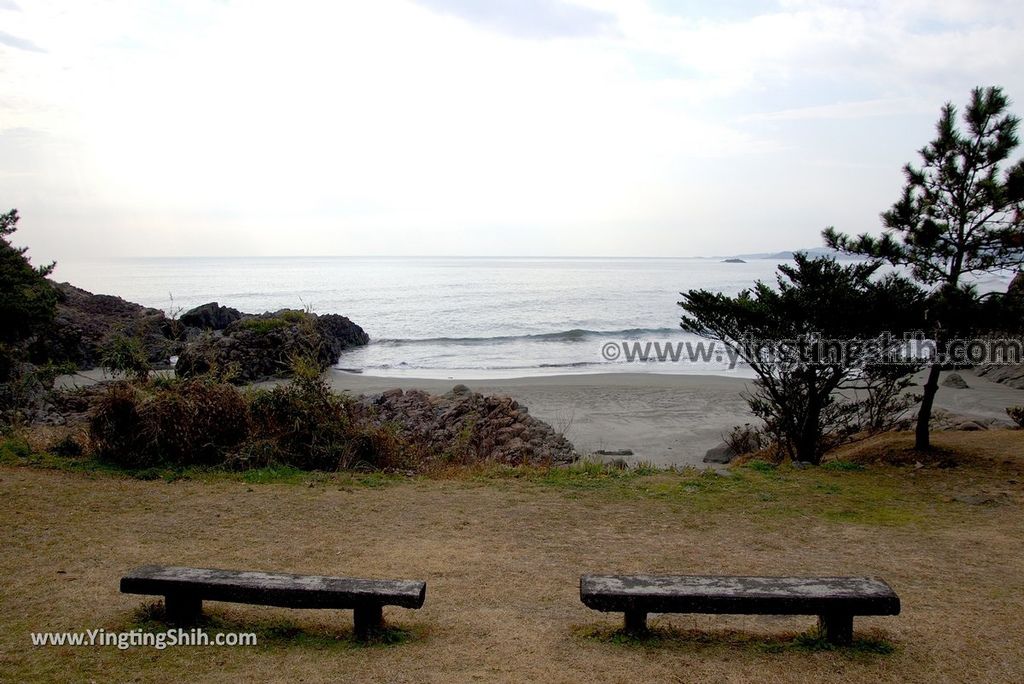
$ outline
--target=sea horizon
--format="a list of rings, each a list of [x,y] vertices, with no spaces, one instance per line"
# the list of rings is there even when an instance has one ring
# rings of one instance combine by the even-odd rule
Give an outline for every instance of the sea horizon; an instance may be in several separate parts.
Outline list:
[[[470,379],[617,372],[720,375],[749,378],[749,370],[717,354],[705,359],[667,361],[627,359],[635,344],[694,345],[703,340],[679,329],[679,292],[703,288],[733,296],[758,280],[774,282],[780,258],[759,258],[729,264],[716,257],[395,257],[341,256],[207,257],[118,257],[71,260],[58,265],[53,277],[97,294],[108,294],[161,310],[174,317],[198,305],[213,302],[255,314],[287,308],[346,315],[370,335],[370,344],[343,351],[334,368],[376,376]],[[982,279],[978,286],[984,290],[1002,290],[1009,281],[1009,274]],[[620,355],[612,360],[602,353],[606,344],[619,345]]]

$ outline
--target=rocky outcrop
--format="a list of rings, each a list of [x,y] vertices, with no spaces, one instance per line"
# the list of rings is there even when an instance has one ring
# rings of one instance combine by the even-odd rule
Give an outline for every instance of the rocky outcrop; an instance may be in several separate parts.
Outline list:
[[[161,310],[144,307],[115,296],[94,294],[66,283],[54,283],[59,298],[53,323],[48,331],[37,342],[33,354],[39,358],[73,363],[83,369],[99,366],[103,348],[114,334],[140,338],[150,362],[156,364],[166,364],[170,355],[176,352],[175,325]]]
[[[241,318],[243,314],[236,309],[220,305],[216,302],[211,302],[196,307],[182,314],[179,319],[184,326],[206,330],[222,330]]]
[[[975,370],[976,376],[983,377],[990,381],[1005,384],[1011,387],[1019,389],[1024,389],[1024,365],[1020,364],[1014,364],[1012,365],[988,365],[977,367]]]
[[[335,363],[342,351],[350,347],[367,345],[369,341],[369,335],[359,326],[346,317],[335,313],[316,316],[316,323],[328,346],[332,356],[330,363]]]
[[[179,355],[175,368],[177,375],[187,377],[210,373],[235,382],[248,382],[287,376],[292,372],[295,360],[300,357],[312,359],[321,371],[336,362],[341,351],[350,347],[366,344],[370,338],[361,328],[346,317],[332,314],[323,316],[294,310],[282,310],[255,316],[244,316],[226,326],[222,333],[208,332],[189,342]]]
[[[531,416],[527,408],[510,397],[488,396],[473,392],[463,385],[458,385],[445,395],[432,395],[423,391],[394,389],[378,395],[360,397],[357,406],[363,418],[380,425],[388,424],[396,426],[402,438],[456,464],[487,460],[510,464],[567,464],[575,459],[574,446],[563,436],[555,432],[550,425]]]

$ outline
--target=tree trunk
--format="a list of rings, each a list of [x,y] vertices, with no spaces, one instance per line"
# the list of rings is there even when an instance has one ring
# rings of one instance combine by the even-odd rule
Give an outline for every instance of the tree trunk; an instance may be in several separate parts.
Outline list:
[[[809,462],[815,465],[819,465],[822,455],[819,451],[820,441],[820,412],[819,403],[816,398],[812,398],[805,417],[796,446],[796,459],[801,462]]]
[[[928,377],[925,385],[917,421],[915,445],[915,450],[928,450],[930,446],[929,426],[934,398],[938,390],[938,379],[942,368],[937,362],[930,365]]]

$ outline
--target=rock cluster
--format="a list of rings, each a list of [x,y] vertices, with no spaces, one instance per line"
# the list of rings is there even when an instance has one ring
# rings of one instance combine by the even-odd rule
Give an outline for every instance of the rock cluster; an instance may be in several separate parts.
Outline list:
[[[989,417],[973,417],[956,414],[940,408],[933,408],[929,427],[933,430],[964,431],[976,431],[1009,427],[1011,423],[1005,419]],[[914,415],[899,422],[895,427],[901,430],[915,430],[917,417]]]
[[[214,302],[195,307],[174,321],[159,310],[145,307],[114,296],[94,294],[66,283],[53,283],[59,297],[54,322],[34,344],[33,358],[72,363],[83,369],[98,367],[101,363],[104,348],[116,334],[139,339],[151,364],[167,367],[171,356],[178,355],[177,370],[180,375],[188,376],[216,369],[223,373],[230,371],[239,382],[252,381],[288,375],[295,354],[312,356],[321,370],[336,362],[340,353],[349,347],[367,344],[369,338],[363,329],[344,316],[333,314],[321,315],[289,310],[252,316]]]
[[[990,381],[1005,384],[1011,387],[1019,389],[1024,389],[1024,365],[1020,364],[1015,364],[1011,365],[987,365],[981,366],[975,369],[975,373],[980,377],[984,377]]]
[[[283,310],[256,316],[245,315],[229,324],[221,331],[209,331],[190,341],[180,353],[175,368],[176,373],[183,378],[212,372],[235,382],[248,382],[286,376],[291,372],[294,360],[298,357],[312,358],[321,371],[336,362],[341,351],[349,347],[366,344],[370,339],[364,330],[346,317],[332,314],[323,316],[292,310]]]
[[[572,462],[575,457],[573,445],[563,436],[558,434],[546,423],[531,416],[527,408],[510,397],[488,396],[473,392],[463,385],[458,385],[445,395],[434,395],[418,390],[393,389],[378,395],[359,397],[357,408],[370,420],[379,424],[397,425],[401,437],[455,463],[463,463],[486,460],[510,464],[563,464]]]
[[[94,294],[66,283],[53,283],[59,297],[54,320],[49,330],[37,343],[36,353],[40,358],[71,362],[83,369],[99,366],[103,348],[114,334],[140,338],[150,362],[164,365],[180,344],[175,339],[175,325],[161,310],[144,307],[115,296]]]

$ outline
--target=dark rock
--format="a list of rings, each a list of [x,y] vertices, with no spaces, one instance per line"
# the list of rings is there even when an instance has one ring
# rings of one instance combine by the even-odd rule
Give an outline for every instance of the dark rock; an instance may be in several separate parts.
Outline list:
[[[187,377],[211,372],[235,382],[247,382],[287,376],[291,373],[294,360],[300,357],[312,359],[321,371],[336,362],[341,351],[352,346],[366,344],[370,338],[363,330],[346,317],[332,314],[324,316],[293,310],[282,310],[257,316],[247,315],[227,325],[221,333],[209,332],[189,342],[180,353],[175,369],[178,376]]]
[[[231,307],[221,306],[216,302],[212,302],[195,307],[181,315],[179,319],[184,326],[208,330],[222,330],[244,316],[241,312]]]
[[[727,258],[729,259],[724,259],[722,263],[747,263],[745,260],[737,258]]]
[[[738,455],[727,443],[723,442],[718,445],[708,450],[703,458],[703,462],[707,463],[724,464],[730,463]]]
[[[598,450],[593,453],[597,455],[608,456],[630,456],[635,455],[633,451],[629,449],[623,449],[619,450]]]
[[[964,379],[958,373],[949,373],[942,382],[942,386],[957,389],[968,389],[968,385]]]
[[[327,314],[318,316],[311,314],[315,316],[317,325],[326,342],[333,357],[331,364],[337,361],[338,357],[342,351],[351,347],[366,345],[370,339],[367,333],[359,326],[346,317],[338,314]]]
[[[183,327],[171,320],[160,310],[144,307],[115,296],[94,294],[66,283],[54,283],[58,298],[54,322],[33,346],[32,353],[36,359],[70,362],[83,369],[100,366],[103,347],[117,334],[139,338],[150,362],[156,364],[167,363],[169,357],[180,348]]]
[[[988,428],[975,421],[968,420],[957,424],[955,429],[962,431],[980,431],[987,430]]]

